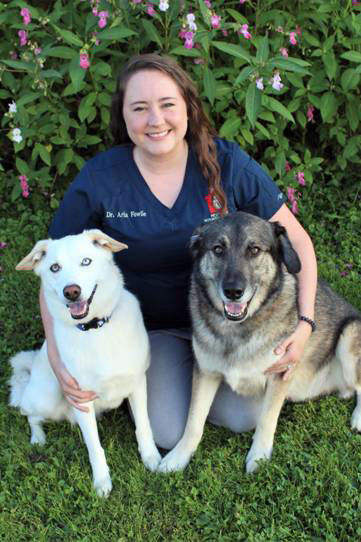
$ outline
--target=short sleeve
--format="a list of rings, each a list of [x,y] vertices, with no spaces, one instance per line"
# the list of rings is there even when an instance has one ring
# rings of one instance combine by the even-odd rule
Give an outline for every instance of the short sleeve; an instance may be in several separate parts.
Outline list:
[[[101,214],[97,208],[96,190],[89,173],[87,163],[65,193],[64,197],[52,220],[49,230],[49,234],[51,238],[56,239],[68,235],[81,233],[84,229],[101,228]]]
[[[285,201],[285,197],[272,179],[260,165],[247,154],[235,145],[233,155],[233,194],[235,203],[237,210],[245,211],[264,219],[269,220],[280,208]]]

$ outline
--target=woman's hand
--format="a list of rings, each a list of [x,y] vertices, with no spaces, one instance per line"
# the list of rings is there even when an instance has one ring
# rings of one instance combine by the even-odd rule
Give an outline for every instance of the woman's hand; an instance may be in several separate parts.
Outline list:
[[[280,344],[273,352],[277,355],[283,355],[280,359],[265,371],[264,375],[270,375],[279,373],[283,373],[283,380],[288,380],[293,370],[298,363],[303,353],[306,344],[312,332],[310,325],[306,322],[300,321],[295,331]]]
[[[84,412],[88,412],[88,407],[82,405],[82,404],[96,399],[96,394],[92,391],[83,391],[81,390],[77,381],[68,371],[65,366],[60,360],[56,364],[52,364],[52,367],[61,387],[64,395],[67,400],[71,405],[79,410]]]

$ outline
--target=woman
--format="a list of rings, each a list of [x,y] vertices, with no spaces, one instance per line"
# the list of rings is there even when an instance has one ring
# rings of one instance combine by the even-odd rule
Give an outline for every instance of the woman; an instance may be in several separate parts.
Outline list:
[[[188,248],[189,239],[195,227],[224,213],[243,210],[272,221],[278,221],[285,227],[303,266],[299,274],[299,314],[313,322],[317,271],[315,255],[310,238],[284,203],[284,197],[262,168],[235,144],[218,139],[205,114],[193,83],[185,72],[171,59],[152,54],[133,57],[120,73],[112,107],[112,130],[117,143],[123,144],[98,155],[88,162],[67,191],[50,227],[50,236],[56,238],[96,226],[111,236],[128,244],[129,248],[115,257],[125,277],[126,285],[140,300],[151,343],[151,365],[148,371],[148,409],[156,443],[164,449],[171,449],[183,434],[190,398],[193,360],[191,347],[187,295],[191,264]],[[239,397],[224,383],[218,392],[209,416],[211,422],[238,431],[249,430],[255,426],[260,404],[258,400]],[[52,323],[41,293],[41,308],[48,345],[49,358],[68,401],[80,410],[86,410],[82,403],[94,399],[94,393],[80,389],[59,358],[52,330]],[[284,373],[283,378],[287,378],[300,357],[312,330],[310,323],[301,319],[296,329],[275,351],[283,357],[269,369],[268,373]]]

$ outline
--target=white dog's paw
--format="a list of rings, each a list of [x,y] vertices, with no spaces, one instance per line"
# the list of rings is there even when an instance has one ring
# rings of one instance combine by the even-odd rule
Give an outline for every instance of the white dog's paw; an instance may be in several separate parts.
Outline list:
[[[31,437],[30,441],[33,446],[35,444],[40,445],[44,445],[46,441],[46,436],[43,430],[39,427],[35,429],[32,429],[31,433]]]
[[[176,447],[167,454],[162,460],[157,470],[164,473],[183,470],[187,466],[190,461],[193,454],[183,450],[178,449]]]
[[[98,480],[94,480],[94,484],[93,484],[97,494],[100,497],[108,497],[108,496],[112,489],[112,483],[111,479],[109,475],[108,474],[105,478]]]
[[[159,452],[155,446],[155,449],[150,453],[143,453],[142,456],[142,461],[146,468],[150,470],[151,471],[156,471],[159,464],[162,458]]]
[[[351,428],[356,431],[361,432],[361,409],[357,406],[354,410],[351,419]]]
[[[256,447],[252,446],[248,453],[246,460],[246,472],[251,473],[255,472],[259,467],[259,461],[268,460],[271,458],[272,448],[268,450],[265,448],[260,449],[256,449]]]

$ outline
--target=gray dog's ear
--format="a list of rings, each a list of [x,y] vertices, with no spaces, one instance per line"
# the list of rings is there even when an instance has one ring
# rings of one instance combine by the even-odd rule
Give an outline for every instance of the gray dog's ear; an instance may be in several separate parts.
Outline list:
[[[293,274],[298,273],[301,269],[301,263],[297,253],[293,248],[289,239],[287,233],[286,229],[278,222],[273,222],[272,225],[275,235],[278,240],[279,246],[279,253],[289,273]]]

